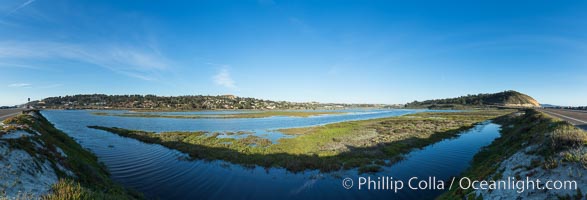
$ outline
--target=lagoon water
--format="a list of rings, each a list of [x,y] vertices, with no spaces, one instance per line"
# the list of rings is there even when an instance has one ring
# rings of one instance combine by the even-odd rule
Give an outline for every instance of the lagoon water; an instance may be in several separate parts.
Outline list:
[[[428,199],[433,198],[443,192],[439,190],[414,191],[404,188],[396,194],[391,190],[376,191],[357,188],[359,176],[369,176],[373,179],[382,176],[389,176],[396,180],[402,180],[407,183],[408,179],[415,176],[424,179],[433,175],[439,180],[448,180],[453,176],[457,176],[468,167],[473,156],[480,148],[489,144],[499,136],[499,126],[489,122],[478,125],[454,138],[444,140],[407,154],[405,159],[376,174],[359,174],[354,170],[326,173],[315,171],[308,171],[301,173],[291,173],[281,169],[249,168],[220,161],[189,160],[186,154],[154,144],[147,144],[100,130],[86,128],[90,125],[94,125],[160,132],[169,131],[252,131],[261,136],[270,138],[274,141],[283,135],[270,130],[282,128],[312,126],[343,121],[368,119],[395,116],[424,111],[422,110],[354,110],[346,114],[318,116],[305,118],[293,117],[278,117],[247,119],[189,119],[120,117],[91,115],[92,111],[49,110],[41,112],[46,118],[85,147],[91,150],[109,169],[114,180],[143,193],[149,198],[172,199],[296,199],[320,199],[324,198],[353,199],[383,199],[388,198],[411,199]],[[353,179],[355,184],[351,189],[345,189],[342,185],[342,180],[347,177]]]

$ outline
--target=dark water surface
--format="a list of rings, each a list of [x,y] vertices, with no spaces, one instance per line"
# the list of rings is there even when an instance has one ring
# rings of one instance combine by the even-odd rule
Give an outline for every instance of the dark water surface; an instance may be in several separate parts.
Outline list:
[[[423,177],[434,176],[438,179],[447,180],[466,169],[474,154],[482,147],[487,145],[499,136],[499,126],[492,123],[484,123],[462,133],[456,138],[448,139],[407,154],[406,159],[376,174],[359,174],[354,170],[323,174],[317,171],[309,171],[294,174],[281,169],[248,168],[220,161],[189,161],[186,154],[157,145],[143,143],[103,131],[87,128],[88,125],[112,126],[124,128],[159,132],[166,131],[249,131],[262,132],[271,138],[273,134],[281,134],[269,131],[274,129],[317,125],[345,121],[395,116],[423,111],[421,110],[359,110],[343,115],[330,115],[304,118],[290,117],[278,117],[247,119],[188,119],[120,117],[91,115],[91,111],[46,110],[41,113],[57,127],[75,139],[83,146],[94,152],[109,169],[115,181],[144,193],[148,198],[175,199],[327,199],[383,199],[387,198],[414,199],[432,199],[443,191],[436,190],[414,191],[405,188],[396,194],[391,190],[375,191],[356,188],[358,176],[369,176],[373,179],[382,176],[389,176],[407,182],[410,177]],[[355,187],[347,190],[342,185],[342,180],[347,177],[355,180]]]

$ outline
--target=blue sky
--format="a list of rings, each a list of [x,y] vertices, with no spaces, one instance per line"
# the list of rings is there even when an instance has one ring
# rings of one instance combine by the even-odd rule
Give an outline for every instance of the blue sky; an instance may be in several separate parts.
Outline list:
[[[22,103],[29,97],[36,99],[52,96],[86,93],[180,95],[208,95],[229,94],[275,100],[365,103],[397,103],[513,89],[531,95],[541,102],[562,105],[587,105],[587,4],[582,1],[495,1],[288,1],[269,0],[249,1],[171,1],[15,0],[0,0],[0,106]]]

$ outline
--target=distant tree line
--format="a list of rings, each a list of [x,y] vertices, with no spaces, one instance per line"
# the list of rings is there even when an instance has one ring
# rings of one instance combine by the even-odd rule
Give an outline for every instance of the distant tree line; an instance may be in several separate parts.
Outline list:
[[[587,110],[587,106],[556,106],[552,107],[549,108],[561,109],[565,109],[578,110]]]

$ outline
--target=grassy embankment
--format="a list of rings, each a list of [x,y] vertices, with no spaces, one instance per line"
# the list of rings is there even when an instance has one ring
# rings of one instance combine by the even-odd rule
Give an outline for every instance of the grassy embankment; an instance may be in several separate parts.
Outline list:
[[[85,149],[71,138],[61,131],[55,128],[52,124],[36,111],[32,115],[26,114],[22,114],[4,121],[4,124],[19,125],[21,127],[11,126],[5,130],[0,130],[0,135],[16,129],[23,129],[32,134],[36,130],[41,136],[22,137],[17,139],[11,139],[7,141],[12,149],[21,149],[33,156],[39,158],[46,158],[51,164],[60,179],[58,183],[54,184],[52,188],[52,193],[40,198],[45,199],[141,199],[142,195],[125,189],[112,181],[106,168],[103,164],[99,163],[97,157],[92,153]],[[73,172],[74,176],[68,175],[57,167],[58,164]],[[44,144],[40,150],[33,142]],[[66,156],[64,156],[57,152],[57,148],[61,149]]]
[[[166,115],[143,113],[123,113],[121,114],[115,113],[97,112],[91,113],[95,115],[106,116],[133,117],[158,118],[171,118],[194,119],[199,119],[212,118],[219,119],[242,118],[261,118],[278,116],[297,117],[306,117],[322,115],[341,114],[346,114],[343,112],[318,112],[296,111],[263,111],[261,112],[249,112],[233,114],[196,115]]]
[[[579,149],[584,148],[587,143],[587,132],[577,128],[569,123],[532,109],[527,109],[524,114],[514,115],[514,114],[497,119],[495,122],[502,124],[501,137],[475,155],[472,161],[472,165],[469,169],[462,173],[462,177],[467,177],[477,180],[498,180],[502,178],[498,170],[502,162],[517,152],[528,147],[537,147],[530,152],[534,155],[538,155],[541,159],[532,160],[528,170],[535,168],[541,168],[547,170],[555,168],[562,164],[573,162],[579,162],[587,169],[587,154],[583,154]],[[467,197],[470,199],[476,199],[472,189],[465,190],[456,187],[441,196],[440,199],[461,199]]]
[[[314,127],[279,130],[284,133],[298,135],[293,138],[283,138],[273,144],[267,139],[250,135],[243,139],[225,138],[218,138],[216,134],[208,134],[204,132],[176,132],[156,133],[110,127],[91,126],[90,128],[105,130],[122,136],[136,139],[148,143],[155,143],[190,154],[192,158],[211,160],[223,160],[247,166],[282,167],[290,171],[296,172],[307,170],[336,171],[334,170],[358,168],[362,172],[369,172],[378,171],[382,165],[390,165],[404,154],[415,148],[420,148],[449,137],[456,136],[459,132],[470,128],[477,123],[498,117],[512,112],[512,110],[486,110],[484,111],[433,113],[420,113],[396,117],[358,121],[344,122]]]

